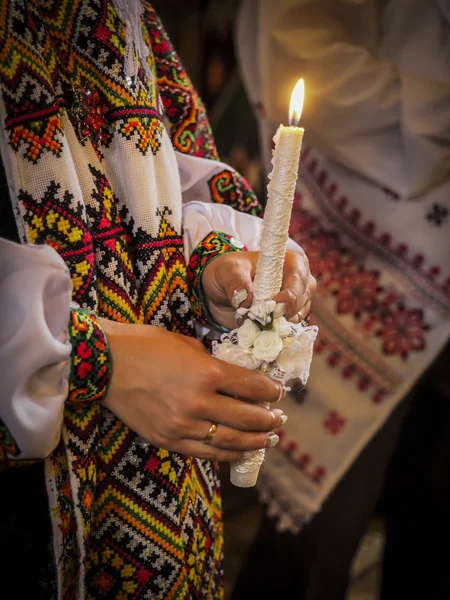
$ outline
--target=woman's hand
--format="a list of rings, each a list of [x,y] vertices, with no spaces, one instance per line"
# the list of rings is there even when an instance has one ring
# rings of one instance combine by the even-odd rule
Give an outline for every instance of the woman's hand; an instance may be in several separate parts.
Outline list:
[[[280,384],[261,374],[217,360],[209,355],[199,341],[149,325],[127,325],[99,319],[108,339],[112,358],[112,379],[103,404],[132,429],[157,447],[200,458],[221,461],[233,461],[241,458],[242,452],[274,445],[277,439],[272,432],[282,424],[283,411],[268,409],[261,403],[275,402],[280,396]],[[204,441],[213,422],[219,425],[210,443]],[[244,402],[229,396],[237,396],[249,402]]]
[[[252,302],[250,287],[255,274],[259,252],[229,252],[218,257],[207,266],[203,274],[202,283],[208,302],[209,311],[216,322],[230,329],[236,328],[235,314],[236,308],[240,306],[248,308]],[[305,318],[309,314],[312,297],[317,289],[316,281],[310,272],[308,259],[303,252],[288,251],[285,258],[282,291],[273,299],[280,304],[284,304],[283,316],[295,322]],[[248,294],[242,302],[245,293],[239,294],[240,290],[245,290]]]

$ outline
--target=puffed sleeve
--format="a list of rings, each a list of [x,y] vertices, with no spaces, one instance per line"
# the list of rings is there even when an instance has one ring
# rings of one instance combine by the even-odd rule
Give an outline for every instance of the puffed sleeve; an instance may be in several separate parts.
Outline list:
[[[43,458],[50,454],[59,441],[63,416],[64,403],[68,394],[71,347],[68,330],[72,286],[69,271],[60,256],[51,247],[21,245],[0,238],[0,369],[2,385],[0,391],[0,466],[5,466],[12,459],[28,459]]]

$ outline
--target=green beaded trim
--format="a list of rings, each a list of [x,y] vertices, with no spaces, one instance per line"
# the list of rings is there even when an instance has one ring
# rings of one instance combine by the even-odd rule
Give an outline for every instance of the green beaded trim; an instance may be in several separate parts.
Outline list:
[[[72,309],[69,324],[69,335],[72,346],[71,365],[71,371],[69,381],[69,388],[68,401],[77,403],[99,401],[104,397],[107,391],[111,373],[111,358],[106,336],[103,331],[95,314],[81,309]]]
[[[202,277],[205,269],[212,261],[221,255],[230,252],[241,252],[245,251],[245,247],[236,245],[236,241],[232,236],[216,231],[212,231],[204,238],[192,252],[188,268],[188,279],[190,300],[192,309],[197,319],[203,324],[213,328],[218,331],[223,333],[229,331],[214,321],[208,309],[206,297],[202,285]]]

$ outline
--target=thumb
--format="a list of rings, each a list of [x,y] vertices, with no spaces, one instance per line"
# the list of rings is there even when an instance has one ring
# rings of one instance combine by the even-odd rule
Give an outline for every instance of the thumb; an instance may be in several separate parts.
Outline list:
[[[251,290],[253,266],[250,253],[243,253],[235,256],[222,274],[222,285],[230,305],[235,309],[241,307],[250,308],[253,297]]]

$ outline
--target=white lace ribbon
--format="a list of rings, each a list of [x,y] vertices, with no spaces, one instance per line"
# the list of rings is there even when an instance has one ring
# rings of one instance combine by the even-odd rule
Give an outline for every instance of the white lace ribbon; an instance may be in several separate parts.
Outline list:
[[[283,334],[283,348],[271,361],[265,361],[255,355],[253,346],[239,343],[239,328],[221,336],[220,342],[215,341],[212,345],[212,352],[215,357],[230,363],[238,365],[248,369],[261,371],[270,377],[284,384],[293,379],[299,378],[305,386],[308,379],[313,352],[313,347],[318,331],[317,326],[305,326],[288,323],[288,327]],[[230,478],[232,483],[240,487],[252,487],[256,484],[260,468],[265,459],[265,448],[260,450],[245,452],[241,460],[231,464]],[[272,321],[269,313],[273,313],[274,301],[263,303],[258,303],[256,320],[266,323]],[[268,306],[268,310],[264,312],[264,305]]]

